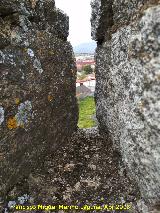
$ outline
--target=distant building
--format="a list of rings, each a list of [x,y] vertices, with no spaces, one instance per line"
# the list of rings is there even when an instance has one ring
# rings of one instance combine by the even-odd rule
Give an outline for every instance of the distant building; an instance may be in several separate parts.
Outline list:
[[[78,86],[83,85],[86,86],[89,90],[90,88],[91,92],[94,92],[95,90],[96,81],[95,74],[90,74],[86,76],[87,77],[82,80],[77,80],[76,83],[76,87],[80,87]]]
[[[75,53],[76,60],[80,59],[84,60],[82,59],[94,59],[94,54],[88,54],[90,53],[87,54],[83,53],[79,54]]]
[[[93,70],[95,67],[95,61],[93,60],[77,60],[76,62],[77,70],[82,70],[84,66],[89,65],[92,67]]]

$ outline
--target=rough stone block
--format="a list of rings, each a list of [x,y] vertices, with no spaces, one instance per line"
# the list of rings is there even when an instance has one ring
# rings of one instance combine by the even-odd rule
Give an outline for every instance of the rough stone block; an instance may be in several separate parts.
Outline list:
[[[76,68],[71,45],[67,42],[68,28],[68,17],[55,8],[54,1],[8,1],[1,1],[0,12],[0,79],[0,162],[0,196],[4,196],[19,180],[28,176],[31,170],[35,169],[37,165],[43,164],[43,158],[62,144],[77,128],[77,105],[75,95]]]
[[[110,37],[105,37],[102,43],[98,45],[96,56],[96,76],[97,80],[96,89],[96,94],[97,116],[100,124],[99,126],[102,131],[108,133],[111,137],[116,148],[121,150],[122,157],[130,172],[130,176],[134,177],[137,181],[143,198],[148,206],[158,210],[158,206],[160,199],[160,133],[160,89],[159,85],[160,65],[160,42],[159,38],[160,34],[160,8],[159,1],[113,1],[112,5],[114,25],[110,28],[100,22],[105,30],[110,32]],[[103,12],[103,7],[96,11],[93,7],[93,20],[97,16],[99,20],[104,19],[98,15]],[[97,26],[95,29],[93,21],[93,33],[98,35],[101,31]]]

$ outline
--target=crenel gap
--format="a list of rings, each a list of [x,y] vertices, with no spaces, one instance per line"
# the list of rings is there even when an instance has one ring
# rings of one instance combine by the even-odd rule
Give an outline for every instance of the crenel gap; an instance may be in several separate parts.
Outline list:
[[[68,39],[72,44],[75,56],[77,69],[76,92],[76,96],[78,100],[79,108],[79,120],[78,124],[79,128],[88,128],[96,126],[97,122],[96,117],[96,110],[94,98],[94,94],[96,82],[95,75],[95,65],[94,54],[96,46],[95,42],[91,40],[91,25],[90,21],[91,11],[91,0],[84,0],[78,1],[72,0],[56,0],[56,6],[64,11],[69,17],[69,35]]]

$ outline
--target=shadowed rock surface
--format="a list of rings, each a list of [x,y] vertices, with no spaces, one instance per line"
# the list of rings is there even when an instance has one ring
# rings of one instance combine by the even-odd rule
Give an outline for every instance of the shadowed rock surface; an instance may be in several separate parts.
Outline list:
[[[68,30],[68,17],[55,8],[54,1],[47,1],[43,0],[35,1],[16,1],[2,0],[0,4],[0,95],[0,167],[0,197],[5,196],[20,179],[28,176],[31,171],[43,162],[43,157],[61,146],[77,127],[77,107],[75,93],[76,69],[71,45],[67,42]]]
[[[78,212],[84,212],[84,206],[101,206],[101,212],[106,212],[104,204],[108,205],[108,211],[112,212],[110,206],[114,205],[115,209],[117,204],[117,212],[131,212],[124,210],[118,210],[118,204],[127,204],[137,209],[136,202],[140,195],[136,184],[135,184],[130,180],[122,163],[120,153],[114,150],[111,142],[107,135],[100,134],[97,128],[90,129],[84,129],[78,130],[78,132],[73,134],[72,138],[67,145],[62,147],[46,157],[43,162],[43,167],[37,167],[37,169],[31,173],[28,179],[18,183],[15,187],[9,194],[8,199],[12,199],[18,203],[18,198],[24,194],[30,195],[29,202],[30,204],[57,205],[55,206],[62,205],[79,206],[80,210]],[[77,210],[72,209],[72,212],[77,212]],[[61,213],[65,211],[57,211]],[[92,212],[97,212],[92,209]]]
[[[153,208],[159,212],[160,196],[160,105],[160,43],[160,6],[159,1],[140,1],[136,0],[132,1],[106,1],[96,0],[92,2],[93,11],[92,18],[92,35],[94,39],[98,41],[98,47],[96,53],[96,76],[97,80],[96,89],[96,94],[97,118],[99,122],[99,127],[103,132],[107,132],[113,142],[114,147],[120,151],[124,162],[129,171],[130,176],[134,178],[137,182],[146,205]],[[108,19],[108,14],[112,15],[112,19]],[[149,211],[143,208],[144,213]]]

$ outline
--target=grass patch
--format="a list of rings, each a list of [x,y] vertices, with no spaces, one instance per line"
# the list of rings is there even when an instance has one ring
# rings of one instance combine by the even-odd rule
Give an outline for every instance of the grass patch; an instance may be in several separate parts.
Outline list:
[[[95,116],[96,111],[94,98],[92,97],[87,97],[78,101],[79,103],[79,118],[78,127],[81,128],[88,128],[96,126],[96,123],[94,119],[93,118],[94,114]]]

